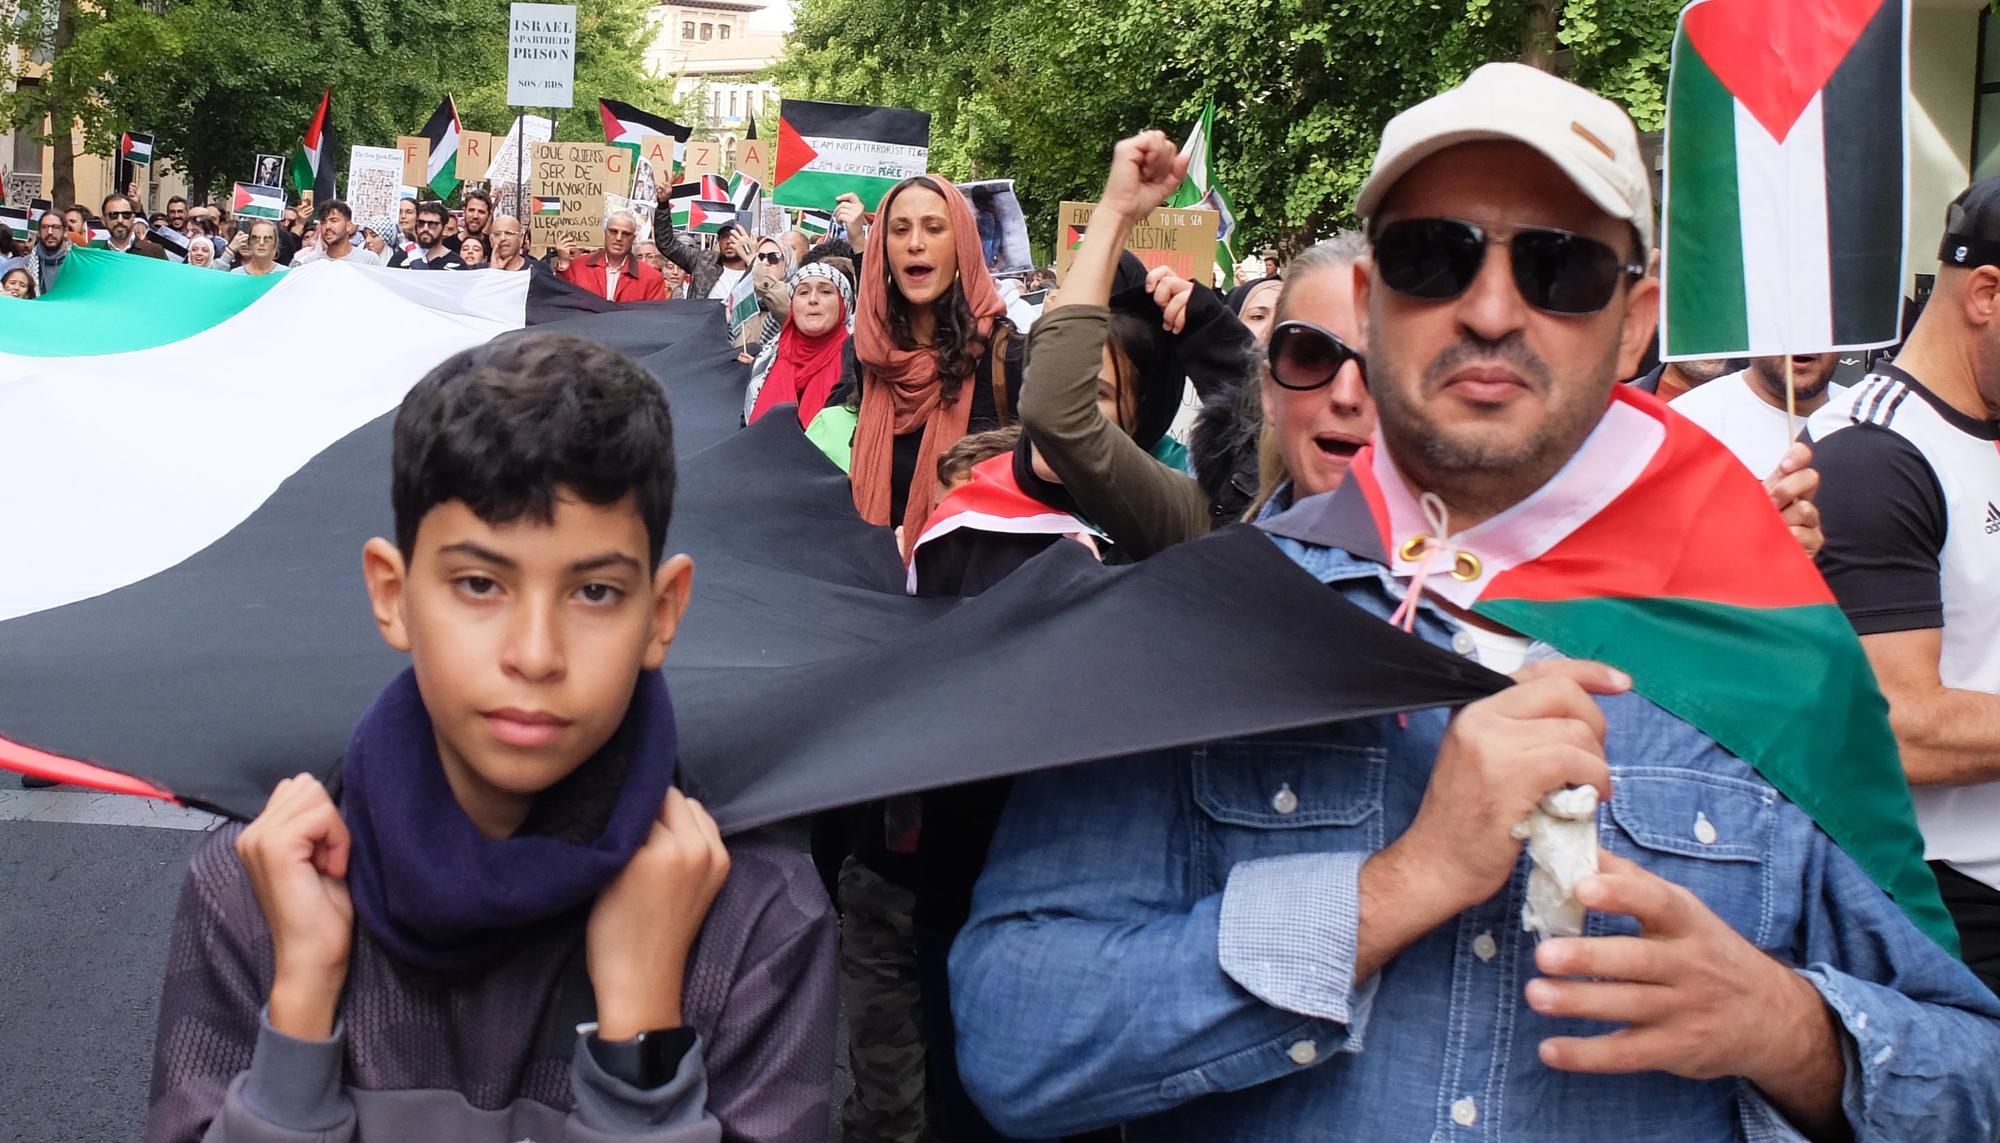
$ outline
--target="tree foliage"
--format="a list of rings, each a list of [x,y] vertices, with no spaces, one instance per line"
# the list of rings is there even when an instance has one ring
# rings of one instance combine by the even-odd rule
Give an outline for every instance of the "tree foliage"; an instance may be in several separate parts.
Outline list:
[[[1381,128],[1395,112],[1459,81],[1481,62],[1541,55],[1569,77],[1626,105],[1644,131],[1659,127],[1664,111],[1663,89],[1676,12],[1675,0],[1181,0],[1172,4],[1063,0],[798,0],[787,59],[773,72],[785,95],[903,106],[931,111],[933,165],[952,177],[1014,177],[1031,221],[1052,219],[1059,200],[1094,197],[1115,140],[1151,125],[1183,138],[1208,98],[1216,100],[1215,177],[1230,192],[1248,241],[1297,244],[1352,222],[1349,206],[1367,172]]]
[[[415,134],[447,92],[458,100],[462,125],[469,130],[505,131],[515,112],[505,105],[507,0],[93,0],[80,11],[71,44],[55,55],[40,86],[24,88],[0,102],[0,118],[11,124],[38,123],[55,97],[80,118],[90,152],[109,154],[123,129],[154,133],[158,155],[185,171],[193,188],[214,190],[247,176],[257,153],[288,153],[296,146],[327,87],[333,90],[331,117],[340,144],[393,145],[396,135]],[[649,0],[579,0],[576,108],[560,112],[560,134],[567,138],[597,137],[596,100],[602,96],[664,107],[672,83],[643,73]],[[14,24],[15,41],[31,47],[45,40],[58,0],[23,0],[23,17]]]

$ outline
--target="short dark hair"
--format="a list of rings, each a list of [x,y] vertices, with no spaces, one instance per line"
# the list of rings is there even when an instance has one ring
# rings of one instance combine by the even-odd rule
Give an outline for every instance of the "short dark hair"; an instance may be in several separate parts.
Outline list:
[[[693,252],[677,240],[660,251],[664,259],[675,264],[683,273],[693,276],[695,261]]]
[[[322,218],[330,214],[337,213],[351,222],[354,216],[352,209],[346,201],[334,198],[316,206],[316,215]]]
[[[465,192],[461,209],[475,199],[482,202],[488,209],[489,215],[494,213],[494,200],[488,192],[481,190],[476,189]]]
[[[123,201],[129,209],[134,209],[135,205],[128,195],[118,192],[114,192],[105,196],[100,208],[103,213],[108,216],[112,202]],[[81,205],[70,209],[83,210]]]
[[[566,334],[525,332],[454,354],[419,381],[402,402],[393,429],[392,494],[397,544],[406,560],[413,557],[418,524],[429,509],[452,500],[463,501],[481,520],[498,525],[528,516],[543,523],[553,520],[558,490],[566,489],[590,503],[603,506],[632,493],[647,530],[653,566],[658,567],[664,548],[676,478],[671,416],[662,386],[633,359],[601,344]]]
[[[184,206],[190,205],[185,197],[178,195],[174,195],[167,200],[166,205],[170,207],[175,203],[179,203]]]
[[[434,217],[442,224],[449,212],[442,202],[432,200],[418,203],[415,212],[417,217],[421,219],[427,215]]]

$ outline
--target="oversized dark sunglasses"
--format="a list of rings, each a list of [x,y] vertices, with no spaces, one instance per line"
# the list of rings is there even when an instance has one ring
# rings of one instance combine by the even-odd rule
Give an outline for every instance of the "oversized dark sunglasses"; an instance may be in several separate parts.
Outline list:
[[[1306,391],[1323,387],[1331,383],[1348,362],[1352,361],[1361,372],[1362,381],[1366,382],[1366,358],[1330,331],[1312,323],[1299,320],[1287,320],[1274,327],[1268,345],[1268,360],[1272,375],[1277,384],[1288,389]]]
[[[757,259],[762,262],[769,265],[779,265],[783,260],[783,255],[773,252],[767,252],[756,255]]]
[[[1600,312],[1611,300],[1622,278],[1642,276],[1645,266],[1628,262],[1608,244],[1590,237],[1556,229],[1526,228],[1502,240],[1472,223],[1448,218],[1401,219],[1382,226],[1373,241],[1374,262],[1384,284],[1398,293],[1423,300],[1446,301],[1462,295],[1478,276],[1490,245],[1505,244],[1509,251],[1513,278],[1523,300],[1532,307],[1556,315],[1577,316]]]

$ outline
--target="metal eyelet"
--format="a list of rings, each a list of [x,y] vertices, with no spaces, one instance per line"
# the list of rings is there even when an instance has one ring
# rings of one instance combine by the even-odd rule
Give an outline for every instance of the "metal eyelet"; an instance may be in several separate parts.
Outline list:
[[[1460,550],[1455,555],[1454,564],[1451,574],[1453,578],[1461,582],[1473,582],[1480,578],[1483,571],[1483,564],[1476,555],[1468,551]]]
[[[1428,534],[1419,534],[1412,536],[1402,545],[1398,552],[1399,559],[1404,562],[1414,562],[1420,559],[1430,542],[1431,538]]]

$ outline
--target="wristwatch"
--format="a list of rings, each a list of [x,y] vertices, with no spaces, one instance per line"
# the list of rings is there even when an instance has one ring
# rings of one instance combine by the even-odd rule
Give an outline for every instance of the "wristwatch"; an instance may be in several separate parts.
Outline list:
[[[691,1027],[678,1027],[641,1033],[627,1040],[609,1041],[602,1039],[594,1028],[586,1037],[587,1048],[595,1062],[605,1073],[638,1089],[649,1090],[663,1086],[675,1076],[684,1057],[696,1042],[697,1034]]]

